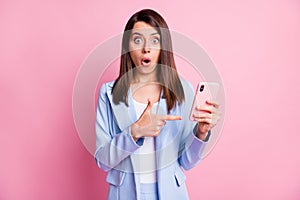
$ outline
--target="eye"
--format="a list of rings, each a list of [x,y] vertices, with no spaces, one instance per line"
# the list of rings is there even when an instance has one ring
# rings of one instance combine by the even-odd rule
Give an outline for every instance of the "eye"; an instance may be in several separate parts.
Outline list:
[[[134,37],[134,43],[137,44],[141,44],[142,43],[142,39],[140,37],[136,37],[135,39]]]
[[[159,42],[159,38],[153,38],[152,41],[153,44],[158,44]]]

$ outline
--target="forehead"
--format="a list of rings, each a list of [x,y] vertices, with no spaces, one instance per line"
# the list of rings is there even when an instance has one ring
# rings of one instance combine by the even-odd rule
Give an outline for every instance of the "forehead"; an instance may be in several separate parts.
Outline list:
[[[157,29],[150,25],[144,22],[139,21],[134,24],[134,25],[131,33],[134,34],[149,35],[158,34],[158,33]]]

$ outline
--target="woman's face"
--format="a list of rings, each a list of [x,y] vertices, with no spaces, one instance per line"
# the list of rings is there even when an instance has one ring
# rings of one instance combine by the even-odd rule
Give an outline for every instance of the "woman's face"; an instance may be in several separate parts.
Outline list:
[[[160,41],[160,36],[157,30],[153,27],[145,22],[140,21],[135,23],[130,36],[129,47],[130,54],[131,58],[135,65],[137,70],[136,72],[144,75],[154,73],[159,60],[161,48]]]

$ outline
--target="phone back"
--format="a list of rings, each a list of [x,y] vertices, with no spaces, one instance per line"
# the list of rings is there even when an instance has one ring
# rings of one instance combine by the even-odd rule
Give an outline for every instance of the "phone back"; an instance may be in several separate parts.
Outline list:
[[[200,82],[197,87],[194,99],[193,105],[191,109],[190,116],[190,120],[194,120],[193,113],[195,109],[195,107],[198,107],[204,105],[206,101],[211,100],[215,101],[216,100],[219,87],[219,84],[215,82]]]

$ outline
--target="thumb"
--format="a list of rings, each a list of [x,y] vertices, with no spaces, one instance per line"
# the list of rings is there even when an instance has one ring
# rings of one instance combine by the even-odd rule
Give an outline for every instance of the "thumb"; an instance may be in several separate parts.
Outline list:
[[[150,112],[152,108],[153,105],[150,99],[151,98],[148,98],[148,102],[147,106],[144,111],[142,115],[146,112]]]
[[[151,99],[148,99],[148,103],[147,106],[143,112],[140,117],[137,121],[137,125],[140,126],[144,126],[149,124],[151,120],[151,116],[150,116],[152,105],[153,105],[151,101],[149,100]]]
[[[148,115],[149,115],[149,114],[151,111],[153,105],[150,99],[148,99],[148,103],[147,106],[143,112],[140,117],[140,119],[144,117],[142,116]]]

